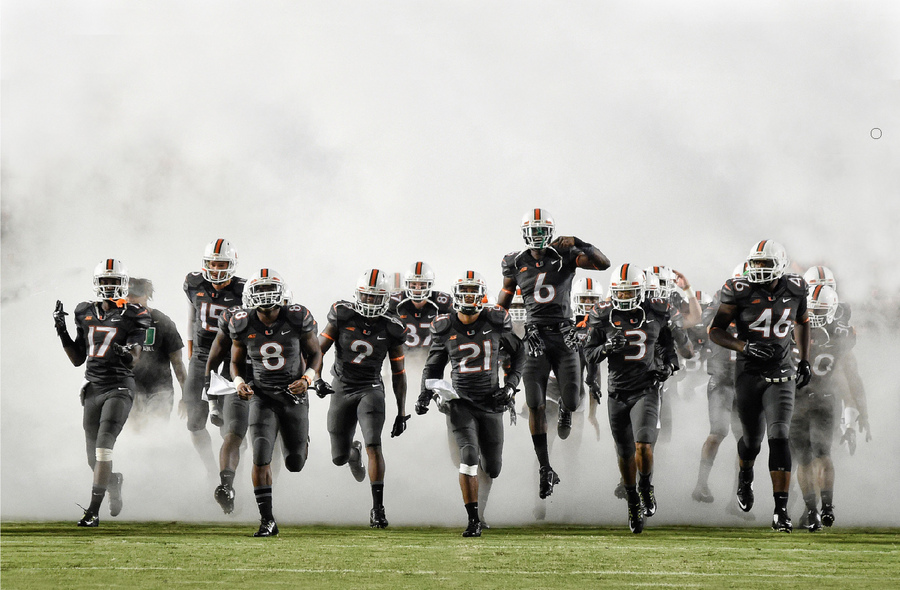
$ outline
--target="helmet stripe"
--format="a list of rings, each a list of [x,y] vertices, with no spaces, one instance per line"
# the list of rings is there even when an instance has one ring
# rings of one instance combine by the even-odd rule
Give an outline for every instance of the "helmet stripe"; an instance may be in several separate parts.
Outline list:
[[[214,253],[217,254],[221,254],[221,250],[225,241],[226,240],[219,238],[216,242],[216,244],[214,248]]]
[[[756,252],[763,252],[765,246],[767,242],[767,240],[762,240],[764,241],[759,242],[757,246]]]
[[[630,265],[628,264],[624,264],[621,269],[620,280],[625,280],[627,277],[628,269]]]
[[[110,270],[108,271],[114,270],[114,266],[115,260],[113,259],[108,259],[107,261],[106,270]]]
[[[537,208],[534,211],[534,220],[537,221],[541,221],[541,209]]]
[[[260,274],[261,278],[268,278],[268,270],[267,268],[263,268],[262,270],[261,268]]]
[[[422,273],[422,268],[423,262],[420,261],[416,263],[415,272],[416,275],[421,275]]]
[[[587,278],[586,281],[586,286],[587,290],[592,290],[592,280],[591,278]]]
[[[469,279],[474,279],[474,271],[467,271],[466,278]]]
[[[372,269],[370,276],[369,282],[369,286],[372,287],[376,286],[379,271],[376,269]]]
[[[817,271],[819,280],[820,280],[824,281],[826,278],[823,266],[818,266],[816,267]]]
[[[815,287],[813,294],[813,300],[817,300],[822,289],[823,285],[819,285]]]

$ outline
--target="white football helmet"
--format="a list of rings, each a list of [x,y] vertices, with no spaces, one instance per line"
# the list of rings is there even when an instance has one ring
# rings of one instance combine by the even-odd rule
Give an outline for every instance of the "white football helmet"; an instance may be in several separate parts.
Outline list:
[[[676,289],[677,285],[676,279],[674,274],[668,266],[652,266],[644,269],[644,274],[647,275],[651,274],[657,276],[659,280],[659,295],[656,296],[667,300]]]
[[[836,290],[836,283],[833,272],[827,267],[819,265],[810,268],[804,273],[803,277],[807,284],[810,286],[826,285]]]
[[[748,268],[748,264],[746,260],[733,269],[732,278],[738,278],[746,276]]]
[[[587,315],[593,307],[603,299],[602,287],[595,279],[588,277],[584,277],[578,279],[574,284],[572,290],[572,302],[576,315]]]
[[[106,259],[98,264],[94,269],[93,280],[93,285],[95,293],[100,299],[105,300],[121,299],[126,297],[128,293],[128,289],[129,277],[127,269],[122,262],[116,259]]]
[[[487,293],[486,285],[481,274],[477,272],[469,270],[464,273],[463,276],[457,279],[452,287],[453,309],[465,315],[474,315],[481,311],[484,306]]]
[[[403,287],[406,297],[415,302],[419,302],[428,299],[432,292],[432,288],[435,278],[434,273],[430,266],[422,261],[418,261],[411,266],[403,275]]]
[[[391,285],[387,274],[377,269],[369,269],[360,276],[356,285],[354,306],[356,311],[362,316],[371,318],[380,316],[387,312],[390,303]]]
[[[268,268],[262,268],[247,281],[244,292],[250,308],[267,310],[284,304],[284,294],[286,287],[280,274]]]
[[[527,315],[524,299],[521,293],[521,289],[517,285],[516,291],[513,297],[508,310],[511,320],[515,322],[525,322]]]
[[[293,295],[291,290],[285,286],[283,290],[283,301],[282,305],[289,308],[293,303]]]
[[[626,263],[616,267],[611,278],[609,290],[611,303],[615,309],[626,311],[636,309],[644,299],[644,293],[645,277],[643,272],[634,265]]]
[[[706,307],[713,303],[714,300],[712,296],[707,293],[699,290],[695,291],[695,295],[701,307]]]
[[[809,314],[809,325],[813,328],[819,328],[824,326],[833,322],[837,312],[839,303],[839,299],[835,290],[831,287],[827,285],[811,286],[808,291],[807,302]]]
[[[227,282],[234,276],[238,256],[236,250],[228,240],[220,238],[209,243],[205,248],[202,260],[202,273],[204,278],[211,283],[216,284]],[[210,265],[214,262],[227,262],[226,268],[214,268]]]
[[[782,277],[787,266],[788,261],[785,249],[781,244],[772,240],[762,240],[753,247],[747,258],[748,267],[746,276],[751,283],[769,283]]]
[[[550,245],[553,238],[554,224],[553,219],[549,212],[543,209],[537,208],[530,211],[524,215],[521,226],[524,239],[529,248],[536,249],[543,249]]]
[[[644,284],[645,298],[649,299],[662,297],[662,291],[659,278],[656,274],[649,273],[645,273],[645,282]]]

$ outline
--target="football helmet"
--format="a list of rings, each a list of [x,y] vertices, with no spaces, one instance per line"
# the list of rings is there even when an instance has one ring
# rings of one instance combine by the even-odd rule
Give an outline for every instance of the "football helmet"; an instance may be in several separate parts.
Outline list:
[[[747,261],[745,261],[733,268],[732,278],[738,278],[746,276],[748,265]]]
[[[220,238],[209,243],[205,248],[202,260],[202,273],[204,278],[211,283],[216,284],[227,282],[233,277],[237,261],[237,252],[231,243],[227,240]],[[215,268],[211,265],[215,262],[227,262],[226,268]]]
[[[515,322],[523,322],[526,320],[527,314],[523,297],[521,293],[521,289],[517,285],[516,291],[513,297],[508,310],[511,320]]]
[[[644,270],[644,275],[655,275],[659,280],[659,293],[656,297],[668,299],[676,289],[677,285],[674,273],[666,266],[651,266]]]
[[[293,295],[291,290],[285,286],[283,290],[283,295],[282,293],[283,301],[282,305],[286,307],[293,305]]]
[[[415,302],[420,302],[426,300],[431,294],[434,281],[434,273],[430,266],[422,261],[418,261],[411,266],[403,275],[403,287],[406,297]]]
[[[751,283],[768,283],[781,278],[788,263],[786,252],[781,244],[772,240],[763,240],[754,245],[747,258],[748,267],[746,276]]]
[[[603,299],[602,287],[595,279],[588,277],[583,277],[574,282],[572,292],[572,302],[576,315],[587,315],[593,307]]]
[[[521,226],[524,239],[529,248],[536,249],[543,249],[550,245],[553,238],[554,222],[552,217],[549,212],[543,209],[535,208],[524,215]]]
[[[839,299],[835,290],[831,287],[827,285],[818,285],[809,287],[807,298],[807,304],[809,312],[809,325],[813,328],[820,328],[833,322],[839,305]]]
[[[827,267],[819,265],[810,268],[804,273],[803,277],[807,284],[810,286],[826,285],[836,290],[836,284],[833,272]]]
[[[618,266],[613,272],[609,289],[611,303],[615,309],[626,311],[636,309],[644,299],[644,293],[645,277],[642,271],[634,265],[626,263]]]
[[[699,305],[703,308],[712,304],[714,300],[712,296],[707,293],[699,290],[695,292],[695,296],[698,301]]]
[[[96,295],[103,300],[121,299],[126,297],[128,293],[128,289],[129,277],[127,269],[123,263],[116,259],[106,259],[98,264],[94,269],[93,280],[93,285]]]
[[[250,308],[267,310],[284,304],[284,293],[286,289],[281,275],[275,271],[267,268],[262,268],[247,281],[244,291],[248,303]]]
[[[486,284],[481,274],[477,272],[469,270],[464,273],[463,276],[457,279],[452,287],[453,309],[465,315],[474,315],[478,313],[482,310],[487,293]]]
[[[645,280],[644,284],[645,298],[649,299],[662,297],[659,276],[649,272],[645,274]]]
[[[354,306],[356,311],[362,316],[370,318],[380,316],[387,312],[390,303],[391,287],[390,279],[387,274],[377,269],[369,269],[360,276],[356,285]]]

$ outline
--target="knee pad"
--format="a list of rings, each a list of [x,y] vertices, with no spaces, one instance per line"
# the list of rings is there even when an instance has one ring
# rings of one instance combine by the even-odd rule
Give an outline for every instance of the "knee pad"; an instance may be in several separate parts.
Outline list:
[[[96,461],[112,461],[113,449],[109,448],[99,448],[99,447],[95,449],[95,455]]]
[[[769,471],[791,471],[791,457],[788,439],[780,438],[770,438],[768,442],[769,446]]]
[[[741,437],[738,442],[738,454],[740,459],[744,461],[755,461],[756,458],[760,451],[760,447],[757,445],[755,449],[748,446],[744,437]]]
[[[298,454],[291,454],[285,457],[285,466],[288,471],[293,472],[297,472],[301,471],[305,463],[305,456]]]
[[[474,477],[477,476],[478,464],[471,465],[461,462],[460,464],[459,471],[461,474]]]
[[[473,465],[477,467],[479,460],[479,453],[477,448],[470,444],[466,444],[459,449],[460,453],[460,464],[463,464],[471,466]]]

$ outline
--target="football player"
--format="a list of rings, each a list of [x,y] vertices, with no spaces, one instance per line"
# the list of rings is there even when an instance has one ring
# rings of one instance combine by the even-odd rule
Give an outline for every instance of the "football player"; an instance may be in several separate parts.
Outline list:
[[[187,426],[195,448],[211,476],[217,472],[210,435],[205,426],[210,413],[209,403],[202,399],[204,380],[209,352],[218,330],[218,319],[222,312],[241,303],[245,280],[234,276],[238,253],[229,241],[221,238],[209,243],[205,248],[200,272],[191,272],[185,278],[183,289],[189,302],[188,376],[179,408],[180,415],[187,418]]]
[[[62,302],[58,300],[53,314],[56,330],[67,356],[74,366],[85,364],[85,383],[81,389],[87,458],[93,473],[91,501],[77,525],[83,527],[97,527],[99,523],[99,510],[108,489],[110,498],[109,506],[111,516],[117,516],[122,509],[121,487],[123,482],[122,473],[112,473],[112,458],[115,442],[125,423],[133,403],[135,388],[132,368],[139,357],[151,320],[150,312],[141,306],[126,302],[129,278],[124,263],[115,259],[107,259],[96,266],[93,277],[94,290],[99,300],[79,303],[75,308],[74,317],[77,332],[74,340],[69,336]]]
[[[231,369],[238,397],[249,401],[249,427],[252,441],[253,463],[251,478],[260,515],[260,526],[254,537],[275,537],[279,531],[273,513],[273,484],[271,464],[276,436],[281,438],[286,470],[296,473],[303,469],[308,455],[308,389],[320,380],[322,356],[317,337],[317,323],[307,308],[297,303],[284,307],[284,282],[280,275],[271,269],[262,268],[247,283],[249,308],[239,310],[232,314],[229,329],[232,340]],[[252,384],[246,361],[249,355],[252,368]]]
[[[545,209],[533,209],[524,215],[521,226],[527,249],[507,254],[502,261],[503,286],[498,299],[499,306],[508,310],[517,286],[521,288],[527,311],[526,338],[528,354],[523,376],[527,404],[530,410],[529,425],[539,466],[539,493],[541,498],[549,497],[560,480],[550,464],[547,440],[546,389],[551,369],[557,377],[561,390],[560,422],[569,421],[571,412],[578,408],[581,401],[581,372],[578,352],[569,348],[563,340],[573,326],[570,292],[576,269],[604,270],[610,267],[609,259],[592,245],[572,236],[553,238],[555,226],[551,215]]]
[[[839,308],[839,297],[832,287],[821,284],[809,289],[807,301],[811,333],[810,342],[810,354],[812,374],[808,387],[797,393],[790,434],[791,452],[797,459],[797,478],[807,510],[805,525],[808,531],[815,532],[834,523],[833,491],[835,474],[831,454],[831,449],[838,405],[837,401],[844,388],[835,375],[843,372],[851,386],[851,396],[863,410],[860,414],[860,423],[869,424],[865,412],[865,397],[852,349],[856,340],[850,329],[840,325],[835,319]],[[818,510],[817,487],[821,501],[821,516]]]
[[[770,473],[775,504],[772,526],[775,531],[791,532],[792,524],[787,512],[791,465],[789,435],[795,389],[804,387],[809,383],[811,372],[809,360],[809,331],[805,282],[802,277],[784,272],[788,264],[786,252],[781,244],[771,240],[762,240],[754,246],[747,258],[748,268],[746,276],[727,280],[720,293],[720,305],[709,329],[709,337],[715,344],[737,352],[735,375],[736,404],[743,434],[738,442],[740,469],[737,496],[739,507],[748,513],[754,504],[753,469],[764,436],[768,437]],[[790,356],[792,333],[801,359],[795,372]],[[737,336],[730,334],[728,328],[734,322]]]
[[[394,295],[391,300],[390,309],[400,319],[407,329],[406,345],[407,349],[407,362],[411,358],[420,358],[423,364],[430,345],[430,325],[437,315],[451,312],[451,300],[449,294],[433,289],[435,278],[434,272],[427,263],[418,260],[403,275],[401,292]]]
[[[576,328],[570,334],[570,339],[583,340],[587,334],[587,322],[590,311],[603,300],[602,288],[598,281],[588,276],[575,281],[572,291],[573,307],[575,311],[575,322]],[[584,377],[582,384],[587,386],[590,394],[588,420],[594,427],[597,439],[600,440],[600,427],[596,414],[596,410],[602,398],[599,365],[595,363],[587,363],[581,351],[580,356],[580,363]],[[558,429],[561,438],[565,439],[564,433],[563,429]]]
[[[609,289],[610,299],[595,306],[588,316],[588,333],[584,348],[585,359],[589,362],[598,363],[605,359],[608,363],[608,410],[610,426],[615,444],[619,468],[626,492],[629,528],[634,533],[642,532],[645,518],[655,515],[657,504],[652,482],[653,462],[653,447],[658,435],[660,385],[680,367],[670,326],[670,306],[664,299],[644,299],[645,276],[640,269],[630,264],[622,264],[614,270]],[[639,487],[636,480],[638,472],[640,477]]]
[[[392,374],[392,387],[397,407],[397,414],[391,430],[391,437],[399,436],[406,430],[406,423],[410,416],[405,414],[407,384],[404,360],[407,329],[397,316],[389,312],[390,296],[390,283],[386,274],[375,268],[364,272],[357,281],[354,301],[337,301],[328,313],[328,323],[318,338],[324,355],[333,345],[335,350],[332,387],[326,391],[331,397],[327,420],[333,463],[338,466],[348,464],[355,479],[360,482],[365,478],[366,470],[362,460],[362,444],[354,439],[358,423],[365,443],[373,505],[370,514],[370,527],[382,529],[388,527],[383,500],[385,465],[382,449],[382,433],[386,416],[385,389],[381,375],[385,357],[389,355]]]
[[[503,415],[513,402],[524,361],[522,342],[513,333],[509,314],[500,307],[485,307],[486,285],[480,273],[468,271],[454,283],[452,291],[454,313],[438,316],[432,325],[432,341],[422,380],[422,389],[415,407],[416,413],[423,416],[428,410],[428,405],[435,396],[430,384],[442,378],[445,366],[450,362],[452,387],[457,397],[446,402],[460,457],[459,481],[468,520],[463,537],[480,537],[482,532],[482,524],[478,512],[478,466],[492,479],[498,478],[502,465],[503,435]],[[502,388],[499,381],[501,351],[508,355],[508,366]]]

